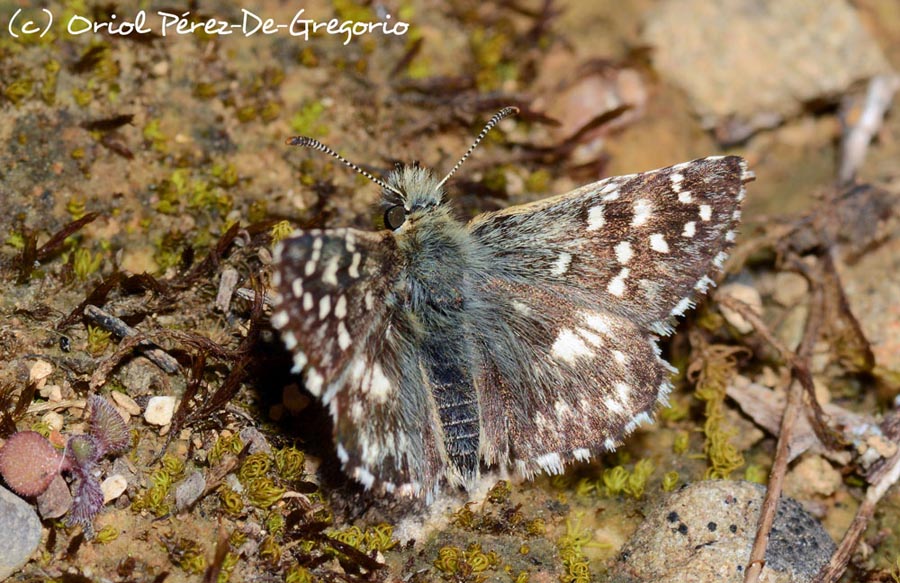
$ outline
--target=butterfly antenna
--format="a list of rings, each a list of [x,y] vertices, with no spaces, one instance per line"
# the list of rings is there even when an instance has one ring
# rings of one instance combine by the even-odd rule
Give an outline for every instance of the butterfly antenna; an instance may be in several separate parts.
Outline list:
[[[490,131],[494,127],[505,118],[518,113],[519,108],[512,106],[504,108],[497,113],[490,119],[477,137],[475,141],[456,164],[441,181],[438,186],[439,188],[444,185],[449,178],[455,173],[471,154]]]
[[[375,183],[384,189],[388,190],[401,197],[402,193],[352,162],[351,162],[324,144],[313,138],[302,136],[295,136],[288,139],[284,142],[288,145],[304,147],[320,151],[330,155],[338,160],[348,167]]]

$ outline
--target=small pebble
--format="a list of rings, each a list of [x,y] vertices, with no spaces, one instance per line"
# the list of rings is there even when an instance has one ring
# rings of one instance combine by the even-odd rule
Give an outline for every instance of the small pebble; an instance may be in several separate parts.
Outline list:
[[[57,475],[46,490],[36,498],[37,506],[39,515],[44,519],[50,519],[59,518],[68,513],[72,506],[73,502],[73,498],[67,483],[62,476]]]
[[[101,491],[103,492],[104,504],[116,499],[124,493],[127,488],[128,484],[126,477],[120,474],[116,474],[108,477],[101,483]]]
[[[189,508],[203,493],[206,487],[206,482],[205,477],[201,472],[195,471],[175,487],[175,498],[176,508],[180,511]]]
[[[149,399],[148,403],[143,415],[146,422],[152,425],[163,426],[170,424],[174,412],[176,400],[171,396],[154,396]]]
[[[44,386],[47,378],[52,373],[53,369],[52,365],[46,361],[38,360],[31,367],[29,373],[29,382],[36,384],[38,389]]]
[[[730,297],[747,304],[757,316],[762,314],[762,300],[760,294],[755,288],[745,284],[737,283],[731,283],[723,286],[718,290],[717,295]],[[753,330],[753,326],[742,315],[724,306],[720,306],[721,313],[729,323],[742,334],[748,334]]]
[[[54,411],[50,411],[41,417],[41,421],[47,425],[51,430],[55,431],[59,431],[63,428],[64,421],[62,416]]]
[[[25,565],[40,543],[42,531],[42,526],[40,520],[32,506],[5,488],[0,487],[0,581],[4,580]]]
[[[39,394],[44,398],[52,402],[58,402],[62,400],[62,389],[60,385],[53,384],[55,385],[45,385],[39,390]]]
[[[140,415],[141,409],[137,402],[127,394],[117,391],[110,392],[110,394],[115,404],[129,414],[135,416]]]

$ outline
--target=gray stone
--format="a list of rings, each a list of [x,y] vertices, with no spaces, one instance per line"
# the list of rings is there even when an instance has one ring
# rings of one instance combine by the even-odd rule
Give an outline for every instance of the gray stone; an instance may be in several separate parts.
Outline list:
[[[0,581],[5,579],[25,565],[40,543],[42,532],[42,527],[39,519],[32,506],[5,488],[0,487]]]
[[[614,583],[635,583],[639,581],[653,581],[657,583],[691,582],[696,583],[742,582],[753,542],[765,488],[755,483],[723,480],[697,482],[678,491],[650,513],[623,548],[615,564],[610,581]],[[774,583],[801,583],[809,581],[829,559],[836,546],[818,521],[808,513],[794,500],[782,497],[779,503],[766,555],[766,565],[759,580]]]
[[[176,486],[175,495],[176,508],[180,511],[188,509],[203,493],[206,487],[206,482],[205,477],[200,471],[195,471],[188,476]]]
[[[706,126],[717,130],[719,138],[727,142],[740,141],[759,129],[775,126],[785,119],[802,113],[806,102],[831,99],[845,92],[854,82],[890,71],[890,65],[850,4],[844,0],[668,0],[653,11],[645,27],[644,40],[654,47],[654,65],[661,75],[684,90]]]

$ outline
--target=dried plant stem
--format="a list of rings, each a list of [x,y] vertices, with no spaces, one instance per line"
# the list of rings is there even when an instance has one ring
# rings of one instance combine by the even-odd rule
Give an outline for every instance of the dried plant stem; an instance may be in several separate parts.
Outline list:
[[[900,451],[890,458],[887,467],[887,471],[882,474],[880,480],[874,484],[867,490],[866,495],[838,548],[832,556],[828,564],[823,567],[811,583],[836,583],[844,573],[851,556],[867,526],[869,520],[873,515],[877,504],[889,488],[900,479]]]
[[[813,291],[810,314],[807,321],[802,342],[796,355],[787,352],[786,359],[791,367],[793,380],[788,388],[787,403],[783,414],[776,452],[758,522],[756,535],[745,574],[744,583],[757,583],[765,562],[765,555],[790,456],[790,440],[802,403],[803,387],[812,387],[812,377],[808,364],[808,360],[818,335],[822,317],[823,293],[822,286],[810,280]],[[754,316],[754,326],[768,340],[774,338],[760,319]],[[781,343],[773,343],[776,349],[783,350]],[[751,310],[740,310],[747,313]]]

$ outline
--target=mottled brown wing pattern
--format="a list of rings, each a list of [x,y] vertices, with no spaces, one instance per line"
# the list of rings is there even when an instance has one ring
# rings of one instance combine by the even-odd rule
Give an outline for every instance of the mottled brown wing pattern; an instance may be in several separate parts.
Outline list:
[[[334,422],[335,450],[346,472],[369,488],[377,482],[379,489],[413,495],[432,492],[442,475],[446,454],[435,432],[434,405],[418,366],[418,351],[409,341],[413,334],[403,329],[406,321],[396,310],[392,289],[400,271],[394,238],[388,230],[376,233],[345,229],[300,231],[275,247],[274,258],[278,269],[273,273],[274,305],[271,321],[294,356],[294,372],[304,372],[306,388],[328,408]]]
[[[502,279],[558,286],[560,291],[625,317],[654,332],[665,334],[671,332],[670,319],[691,307],[693,299],[712,283],[711,274],[722,266],[735,237],[745,183],[753,178],[743,159],[733,156],[706,158],[640,174],[609,178],[560,196],[475,217],[468,226],[474,237],[488,248],[497,262],[497,273]]]
[[[721,268],[734,239],[746,182],[752,179],[742,158],[716,156],[642,174],[610,178],[561,196],[476,217],[469,224],[470,233],[487,249],[485,275],[472,281],[487,304],[494,306],[477,340],[482,361],[477,383],[482,410],[482,447],[486,461],[512,463],[526,476],[542,470],[557,474],[569,460],[586,459],[598,451],[610,450],[640,423],[648,422],[657,402],[668,394],[672,369],[659,355],[656,335],[670,333],[672,316],[681,315],[712,282],[712,275]],[[501,338],[504,346],[490,346]]]

